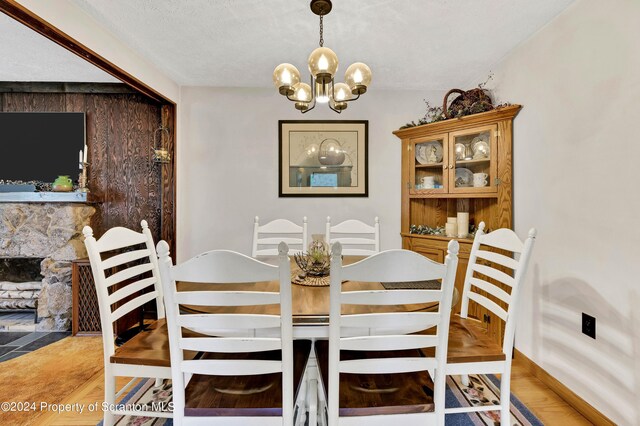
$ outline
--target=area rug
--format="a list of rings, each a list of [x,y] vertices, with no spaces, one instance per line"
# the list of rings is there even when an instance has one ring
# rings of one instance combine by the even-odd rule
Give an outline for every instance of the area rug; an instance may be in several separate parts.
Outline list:
[[[446,407],[454,407],[488,405],[498,404],[499,386],[499,380],[494,375],[469,375],[469,386],[462,385],[459,376],[448,376],[447,383]],[[161,388],[155,388],[153,379],[140,381],[123,399],[120,403],[130,405],[135,404],[136,408],[151,410],[160,406],[166,407],[171,399],[171,384],[167,381]],[[500,412],[482,412],[480,413],[462,413],[446,415],[446,426],[495,426],[500,424]],[[509,424],[513,426],[543,426],[543,423],[539,420],[512,393],[511,398],[511,420]],[[116,426],[168,426],[173,424],[171,419],[145,417],[126,416],[119,419]],[[101,426],[102,422],[97,425]]]
[[[39,405],[42,402],[53,404],[59,403],[103,368],[102,341],[101,337],[68,337],[19,357],[0,363],[0,402],[35,402]],[[34,411],[12,412],[4,412],[0,414],[0,425],[32,425],[44,412],[38,410]]]
[[[469,386],[464,386],[460,381],[460,376],[447,376],[446,407],[453,407],[491,405],[499,404],[499,380],[493,375],[469,375]],[[447,414],[446,419],[446,425],[457,426],[490,426],[499,425],[501,419],[499,411],[491,411],[487,412],[469,413]],[[542,422],[532,413],[527,408],[515,395],[511,394],[511,418],[509,424],[515,426],[543,426]]]

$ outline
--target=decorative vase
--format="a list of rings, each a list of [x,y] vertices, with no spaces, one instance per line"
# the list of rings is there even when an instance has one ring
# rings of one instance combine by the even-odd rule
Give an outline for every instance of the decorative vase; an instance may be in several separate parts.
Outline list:
[[[73,190],[73,183],[69,176],[65,175],[59,175],[55,180],[52,185],[52,190],[56,192],[68,192]]]

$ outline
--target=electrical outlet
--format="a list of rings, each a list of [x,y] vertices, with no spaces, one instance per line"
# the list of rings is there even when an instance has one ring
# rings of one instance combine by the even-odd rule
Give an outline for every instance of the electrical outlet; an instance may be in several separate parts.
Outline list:
[[[582,313],[582,333],[596,340],[596,318],[589,315],[585,313]]]

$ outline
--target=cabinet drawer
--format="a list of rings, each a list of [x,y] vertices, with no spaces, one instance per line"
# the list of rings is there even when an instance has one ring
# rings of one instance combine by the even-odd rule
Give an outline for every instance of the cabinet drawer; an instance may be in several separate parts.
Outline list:
[[[444,252],[441,250],[433,248],[414,248],[413,252],[414,251],[434,261],[439,263],[443,263],[444,261]]]

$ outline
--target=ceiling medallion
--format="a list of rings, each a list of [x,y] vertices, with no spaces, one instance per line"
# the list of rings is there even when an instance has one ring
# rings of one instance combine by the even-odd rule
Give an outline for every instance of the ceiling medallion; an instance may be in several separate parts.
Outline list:
[[[366,92],[372,77],[370,68],[366,64],[358,62],[349,66],[345,73],[345,83],[334,83],[334,77],[338,68],[338,58],[332,50],[324,46],[323,31],[323,17],[331,11],[332,5],[330,0],[311,0],[310,7],[312,12],[320,17],[320,34],[319,47],[312,52],[308,60],[308,69],[311,74],[310,85],[300,81],[300,73],[296,67],[288,63],[281,64],[276,67],[273,74],[273,81],[280,94],[295,103],[295,108],[304,113],[313,109],[317,103],[327,103],[333,111],[340,113],[348,107],[347,102],[355,101]]]

